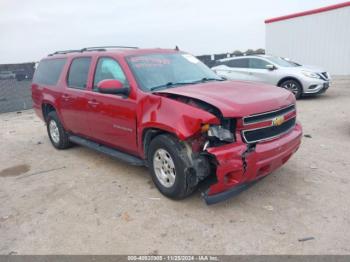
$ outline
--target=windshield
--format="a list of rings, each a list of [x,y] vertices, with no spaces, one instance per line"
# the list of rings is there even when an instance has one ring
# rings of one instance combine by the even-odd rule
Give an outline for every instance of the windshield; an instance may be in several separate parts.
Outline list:
[[[128,63],[134,73],[141,88],[146,91],[151,91],[169,88],[181,85],[192,84],[209,81],[221,81],[223,80],[210,69],[195,57],[191,55],[183,53],[168,53],[164,54],[153,54],[137,56],[131,56],[127,58]]]
[[[268,57],[269,60],[278,65],[284,67],[295,67],[300,66],[300,65],[294,62],[286,60],[286,59],[279,57]]]

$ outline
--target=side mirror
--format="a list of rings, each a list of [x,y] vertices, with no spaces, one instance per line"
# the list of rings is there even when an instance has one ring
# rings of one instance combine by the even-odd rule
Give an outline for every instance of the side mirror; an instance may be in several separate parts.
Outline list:
[[[101,81],[97,84],[98,91],[101,93],[106,94],[128,95],[129,93],[129,88],[123,86],[123,83],[118,80],[112,79],[106,79]]]
[[[271,71],[277,69],[274,65],[271,64],[267,64],[266,67],[266,69],[271,70]]]

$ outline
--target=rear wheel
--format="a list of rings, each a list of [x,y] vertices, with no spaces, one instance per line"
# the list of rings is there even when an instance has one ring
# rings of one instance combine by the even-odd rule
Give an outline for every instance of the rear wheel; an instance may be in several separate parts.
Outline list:
[[[191,171],[190,164],[190,160],[185,148],[177,139],[170,135],[159,135],[151,141],[148,152],[148,162],[153,181],[160,192],[167,197],[174,199],[182,199],[189,195],[195,190],[196,186],[191,184],[197,184],[193,183],[194,175]]]
[[[50,140],[54,147],[58,149],[64,149],[70,147],[71,143],[70,143],[68,135],[64,129],[55,111],[53,111],[48,113],[46,124],[47,122],[47,129]]]
[[[301,97],[302,93],[302,88],[300,84],[300,83],[295,80],[287,80],[283,82],[282,82],[280,86],[290,91],[295,95],[296,99],[299,99]]]

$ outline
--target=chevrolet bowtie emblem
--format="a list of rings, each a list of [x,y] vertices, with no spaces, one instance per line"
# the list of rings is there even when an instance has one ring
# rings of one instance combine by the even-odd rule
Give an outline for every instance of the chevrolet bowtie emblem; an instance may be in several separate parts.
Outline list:
[[[272,119],[272,125],[275,126],[279,126],[283,124],[285,119],[284,120],[284,116],[278,116]]]

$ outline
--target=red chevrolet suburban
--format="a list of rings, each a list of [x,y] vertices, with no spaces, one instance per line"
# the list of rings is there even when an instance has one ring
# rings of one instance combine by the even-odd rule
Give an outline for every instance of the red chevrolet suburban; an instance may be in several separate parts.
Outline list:
[[[37,115],[46,122],[48,135],[54,147],[58,149],[68,148],[72,143],[83,145],[134,165],[144,165],[149,167],[154,183],[162,194],[173,199],[180,199],[187,196],[200,186],[204,198],[209,205],[232,196],[283,165],[297,150],[301,142],[302,130],[301,126],[296,120],[296,108],[294,94],[281,88],[258,83],[239,81],[229,81],[222,79],[192,55],[178,50],[154,49],[141,49],[129,47],[95,47],[76,50],[58,51],[41,60],[35,73],[32,84],[33,105]]]

